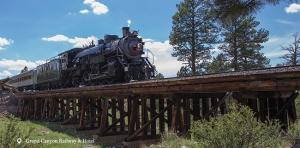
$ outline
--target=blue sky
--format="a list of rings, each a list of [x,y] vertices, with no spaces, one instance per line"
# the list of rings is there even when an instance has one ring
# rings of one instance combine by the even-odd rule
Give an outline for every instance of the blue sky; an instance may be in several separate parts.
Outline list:
[[[176,58],[171,57],[172,47],[168,43],[172,25],[172,17],[177,10],[176,6],[181,0],[164,1],[158,0],[145,1],[131,0],[124,1],[118,0],[53,0],[49,1],[33,0],[17,0],[13,1],[9,0],[1,0],[0,5],[0,79],[17,74],[26,66],[31,69],[62,52],[75,47],[81,47],[91,41],[103,38],[104,34],[114,34],[121,35],[121,27],[129,25],[132,30],[139,30],[139,34],[146,42],[146,48],[150,49],[155,56],[154,61],[158,71],[162,73],[165,77],[175,77],[183,62],[176,61]],[[267,57],[271,59],[272,66],[284,62],[277,58],[286,52],[280,50],[282,46],[287,46],[292,43],[294,33],[299,32],[298,36],[300,37],[300,4],[282,3],[280,5],[274,6],[267,6],[255,15],[257,20],[261,22],[258,28],[263,28],[269,31],[269,41],[265,43],[263,51]]]

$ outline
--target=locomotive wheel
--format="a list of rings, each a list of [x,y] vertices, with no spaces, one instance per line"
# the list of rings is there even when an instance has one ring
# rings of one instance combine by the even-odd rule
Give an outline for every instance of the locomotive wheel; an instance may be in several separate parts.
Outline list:
[[[106,79],[106,83],[109,84],[111,84],[115,81],[112,79]]]
[[[89,85],[90,83],[90,79],[89,74],[86,70],[83,75],[83,79],[82,77],[83,83],[85,85]]]
[[[126,82],[126,83],[130,81],[131,79],[131,77],[127,74],[125,74],[124,77],[124,82]]]
[[[105,79],[101,79],[97,80],[97,81],[99,85],[105,84],[106,80],[105,82]]]

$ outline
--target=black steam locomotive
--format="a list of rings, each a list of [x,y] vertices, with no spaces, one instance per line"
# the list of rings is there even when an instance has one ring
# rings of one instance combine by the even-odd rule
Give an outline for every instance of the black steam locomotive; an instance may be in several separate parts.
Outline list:
[[[74,48],[59,54],[58,56],[51,59],[44,64],[39,66],[35,69],[10,78],[12,79],[7,83],[20,89],[18,90],[31,89],[39,90],[54,89],[72,87],[77,87],[81,85],[96,85],[117,83],[124,82],[128,82],[135,79],[137,81],[150,79],[155,76],[155,66],[150,63],[147,57],[141,57],[144,53],[143,48],[144,43],[141,38],[138,37],[138,31],[129,32],[129,27],[122,27],[124,37],[120,38],[116,35],[105,35],[103,39],[98,40],[98,45],[94,45],[93,41],[90,45],[83,48]]]

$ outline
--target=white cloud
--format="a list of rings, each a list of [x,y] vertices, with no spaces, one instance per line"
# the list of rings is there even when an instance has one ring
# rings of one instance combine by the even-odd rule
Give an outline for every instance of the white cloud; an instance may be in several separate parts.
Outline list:
[[[8,71],[6,70],[2,71],[4,72],[0,72],[0,79],[5,78],[13,75]]]
[[[81,10],[80,13],[84,14],[89,13],[89,10],[85,9],[83,10]]]
[[[261,52],[265,54],[264,55],[268,58],[271,59],[270,63],[273,67],[274,66],[277,64],[281,64],[285,61],[281,58],[279,57],[284,56],[282,55],[289,53],[286,51],[281,49],[281,47],[286,47],[293,43],[294,39],[294,38],[292,35],[295,33],[290,33],[280,37],[272,36],[270,36],[268,41],[266,43],[262,44],[264,47]]]
[[[52,37],[48,38],[42,38],[42,40],[47,41],[61,42],[62,41],[68,41],[69,38],[63,35],[59,34]]]
[[[164,41],[166,42],[146,42],[145,44],[145,48],[150,50],[154,55],[154,65],[156,66],[156,70],[160,73],[161,73],[166,77],[176,77],[177,73],[180,69],[181,66],[183,66],[182,62],[177,61],[177,59],[176,58],[171,56],[172,50],[173,52],[173,47],[170,45],[168,40]],[[149,58],[149,60],[151,63],[153,59],[151,54],[148,54]]]
[[[73,46],[76,47],[82,47],[84,45],[90,45],[90,44],[93,40],[95,44],[98,40],[98,38],[94,36],[91,36],[86,38],[82,38],[76,37],[72,39],[60,34],[59,34],[57,35],[56,35],[52,37],[47,38],[43,38],[41,39],[45,41],[62,42],[68,42],[75,45]]]
[[[293,3],[292,5],[291,3],[289,7],[285,7],[285,11],[288,13],[295,13],[300,12],[300,4]]]
[[[93,9],[93,13],[97,15],[99,15],[104,14],[108,12],[108,7],[105,5],[101,3],[94,0],[84,0],[84,2],[82,3],[89,5],[91,5],[89,6]]]
[[[39,65],[44,63],[46,62],[41,60],[34,62],[23,60],[11,60],[4,59],[0,60],[0,68],[5,68],[9,70],[21,71],[26,65],[29,68],[27,69],[32,69],[37,67]]]
[[[4,50],[5,48],[3,47],[11,44],[14,42],[13,40],[0,37],[0,50]]]
[[[295,23],[292,22],[278,19],[276,21],[280,23],[286,24],[290,24],[293,25]]]

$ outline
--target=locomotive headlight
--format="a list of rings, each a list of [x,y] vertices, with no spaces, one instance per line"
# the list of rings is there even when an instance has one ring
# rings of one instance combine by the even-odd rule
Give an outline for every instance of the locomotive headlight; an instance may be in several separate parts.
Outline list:
[[[143,44],[141,42],[137,44],[137,49],[135,50],[139,51],[142,51]]]

